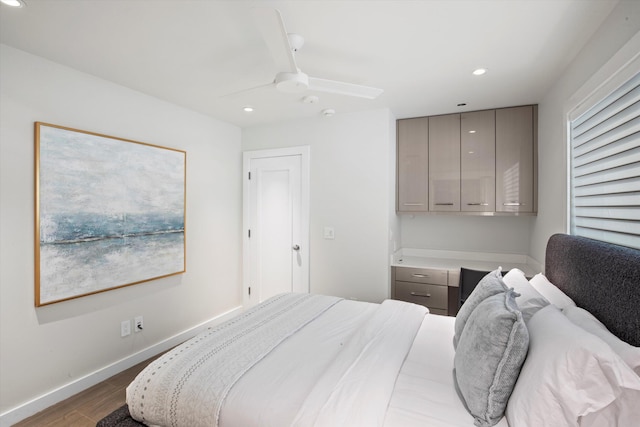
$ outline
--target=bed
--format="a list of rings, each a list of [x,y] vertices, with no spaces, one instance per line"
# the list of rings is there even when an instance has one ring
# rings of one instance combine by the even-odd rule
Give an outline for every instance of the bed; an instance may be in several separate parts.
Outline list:
[[[380,426],[387,427],[546,426],[579,425],[583,426],[632,425],[640,418],[640,331],[640,251],[558,233],[550,238],[547,248],[545,273],[528,280],[518,271],[490,273],[467,301],[456,318],[431,314],[422,306],[392,300],[374,304],[306,294],[283,294],[273,298],[235,318],[184,343],[150,364],[127,388],[127,404],[99,422],[97,427],[159,426]]]

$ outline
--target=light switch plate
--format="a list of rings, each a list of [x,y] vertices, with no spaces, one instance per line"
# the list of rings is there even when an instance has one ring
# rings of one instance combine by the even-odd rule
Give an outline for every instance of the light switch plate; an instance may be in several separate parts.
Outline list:
[[[323,235],[324,239],[333,239],[335,238],[334,229],[333,227],[329,227],[325,226],[323,231]]]

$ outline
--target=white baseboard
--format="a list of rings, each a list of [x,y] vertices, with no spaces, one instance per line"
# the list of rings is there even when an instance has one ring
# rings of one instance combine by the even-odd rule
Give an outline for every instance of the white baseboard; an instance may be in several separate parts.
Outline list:
[[[44,394],[15,408],[0,414],[0,427],[8,427],[41,411],[53,405],[95,385],[127,369],[177,345],[196,335],[206,329],[221,323],[236,315],[242,311],[242,306],[239,306],[180,333],[166,339],[152,346],[133,354],[50,392]]]

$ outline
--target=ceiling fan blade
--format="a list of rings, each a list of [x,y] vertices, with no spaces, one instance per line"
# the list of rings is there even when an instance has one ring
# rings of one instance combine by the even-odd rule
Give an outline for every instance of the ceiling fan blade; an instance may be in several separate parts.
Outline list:
[[[311,77],[309,77],[309,90],[319,91],[344,95],[366,98],[367,99],[375,99],[383,93],[383,89],[336,81]]]
[[[275,87],[275,82],[271,82],[266,84],[255,86],[248,88],[243,89],[220,95],[219,97],[222,98],[230,97],[257,90],[268,87]]]
[[[279,71],[297,73],[298,69],[295,60],[291,47],[289,43],[288,36],[280,13],[277,9],[256,7],[252,9],[254,19],[262,36],[266,43]]]

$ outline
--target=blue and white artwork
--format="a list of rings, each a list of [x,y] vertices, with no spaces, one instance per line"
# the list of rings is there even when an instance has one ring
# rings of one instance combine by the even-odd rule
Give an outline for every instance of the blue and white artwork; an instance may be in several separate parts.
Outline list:
[[[36,195],[36,306],[43,305],[184,272],[185,268],[185,184],[186,152],[40,123],[36,123],[37,182]]]

